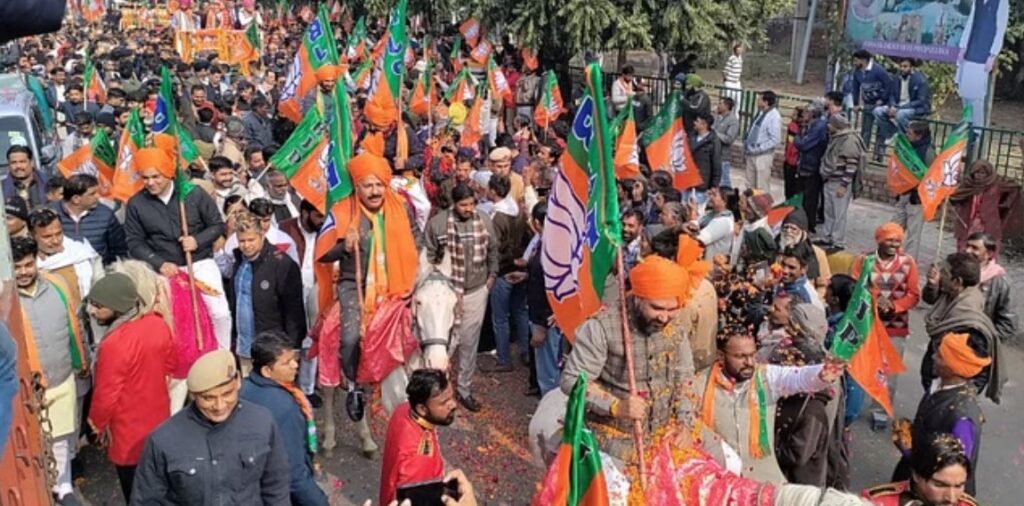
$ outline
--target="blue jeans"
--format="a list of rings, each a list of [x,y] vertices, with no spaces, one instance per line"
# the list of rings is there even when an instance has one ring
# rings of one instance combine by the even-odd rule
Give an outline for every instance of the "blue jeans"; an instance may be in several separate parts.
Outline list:
[[[907,127],[912,119],[917,116],[914,109],[904,108],[898,109],[894,118],[889,117],[889,110],[888,106],[879,106],[873,109],[873,114],[878,125],[878,133],[877,144],[883,143],[896,133],[897,126],[902,131],[906,131]]]
[[[534,324],[534,332],[546,332],[546,339],[543,345],[534,349],[538,385],[542,397],[551,390],[559,387],[560,379],[560,364],[563,335],[557,326],[546,327]]]
[[[724,159],[724,155],[723,157],[722,164],[722,171],[720,181],[720,186],[724,188],[732,188],[732,183],[731,179],[730,172],[731,165],[729,160]],[[723,148],[723,154],[727,151],[731,152],[731,150],[727,150]]]
[[[526,285],[525,281],[513,285],[500,276],[495,281],[489,296],[492,313],[492,323],[497,350],[497,361],[499,366],[511,365],[510,349],[512,342],[518,342],[521,350],[525,352],[528,345],[530,326],[526,302]],[[510,327],[514,327],[514,337]]]
[[[845,373],[844,383],[846,396],[844,426],[848,427],[859,417],[863,407],[865,396],[865,392],[861,386],[857,383],[849,373]]]

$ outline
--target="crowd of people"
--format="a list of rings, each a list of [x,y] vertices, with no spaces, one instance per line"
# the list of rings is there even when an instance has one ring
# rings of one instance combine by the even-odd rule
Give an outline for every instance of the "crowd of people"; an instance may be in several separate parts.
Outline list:
[[[999,361],[999,344],[1015,339],[1019,329],[1006,272],[998,263],[999,238],[978,229],[965,230],[961,247],[938,265],[918,268],[922,217],[916,190],[897,197],[894,221],[878,227],[874,252],[847,252],[847,210],[868,159],[872,122],[878,126],[877,154],[896,131],[905,132],[922,160],[930,161],[928,83],[907,59],[892,77],[864,51],[853,54],[857,70],[848,93],[832,92],[798,110],[784,126],[775,92],[760,92],[751,125],[742,133],[737,110],[744,46],[735,45],[725,70],[726,89],[715,105],[692,67],[673,73],[689,145],[702,184],[679,189],[670,168],[650,166],[642,151],[637,174],[618,179],[623,271],[609,276],[600,311],[575,328],[563,328],[553,314],[543,246],[549,201],[569,139],[575,103],[550,124],[533,120],[545,86],[536,58],[506,41],[493,48],[510,94],[486,96],[483,136],[468,142],[471,104],[455,93],[421,114],[374,100],[369,83],[355,78],[357,48],[388,40],[387,23],[370,20],[358,41],[350,14],[339,11],[334,35],[353,62],[316,69],[317,88],[301,99],[302,111],[331,106],[336,86],[351,96],[353,154],[346,167],[354,192],[331,209],[320,209],[273,160],[296,126],[279,111],[309,19],[252,2],[178,0],[170,14],[171,31],[126,27],[116,7],[102,20],[16,41],[16,72],[37,76],[65,158],[103,133],[115,153],[138,113],[148,142],[127,162],[142,186],[130,199],[113,199],[103,173],[47,173],[29,145],[10,145],[2,188],[30,366],[45,391],[47,428],[58,473],[52,491],[58,504],[81,504],[71,477],[91,471],[74,464],[83,444],[105,448],[129,504],[328,504],[317,461],[334,433],[323,435],[327,389],[342,388],[346,416],[365,427],[382,357],[377,340],[410,361],[403,338],[420,339],[427,366],[408,373],[386,427],[378,504],[396,504],[410,486],[437,479],[449,484],[443,504],[476,505],[471,478],[445,464],[438,435],[461,408],[473,414],[489,408],[473,391],[474,378],[528,367],[527,394],[542,398],[536,421],[549,403],[559,411],[579,378],[586,378],[586,418],[610,467],[636,482],[642,452],[633,436],[638,424],[651,437],[679,421],[702,430],[693,468],[737,504],[828,504],[849,500],[849,427],[872,402],[831,350],[860,278],[865,277],[888,341],[899,358],[911,333],[927,333],[929,346],[920,366],[922,394],[915,420],[890,420],[883,400],[870,410],[874,422],[891,426],[903,460],[894,463],[893,483],[864,491],[865,504],[973,505],[983,420],[981,394],[998,403],[1006,373]],[[465,66],[472,81],[486,82],[492,69],[473,58],[456,25],[434,34],[415,22],[400,104],[434,63],[434,84],[447,90]],[[248,30],[253,25],[263,36],[262,52],[245,73],[209,50],[183,62],[175,33],[202,28]],[[200,153],[187,167],[159,141],[161,68],[171,69],[174,113]],[[629,66],[610,85],[610,114],[631,106],[642,130],[655,105]],[[802,194],[802,203],[780,216],[771,194],[771,172],[781,151],[786,198]],[[452,294],[452,305],[419,299],[426,281],[439,274]],[[551,463],[560,437],[555,430],[532,442],[541,461]],[[868,109],[860,136],[851,125],[849,100]],[[497,350],[489,357],[479,353],[482,326],[490,326]],[[729,174],[734,152],[743,156],[746,190]],[[909,314],[922,302],[930,305],[923,328],[913,328]],[[447,322],[444,335],[426,335],[424,319]],[[86,77],[87,65],[104,83],[101,95]],[[959,201],[975,199],[981,187],[964,189]],[[987,161],[968,169],[984,180]],[[439,361],[426,351],[437,344],[445,349]],[[327,230],[336,231],[337,241],[321,246]],[[891,400],[897,375],[886,382]]]

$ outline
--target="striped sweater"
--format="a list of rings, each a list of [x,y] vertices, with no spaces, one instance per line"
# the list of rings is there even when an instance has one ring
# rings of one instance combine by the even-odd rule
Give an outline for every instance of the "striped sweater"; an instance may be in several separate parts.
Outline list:
[[[875,262],[871,276],[871,282],[872,292],[876,299],[880,296],[888,298],[892,303],[895,309],[894,314],[887,316],[879,315],[890,337],[905,337],[909,335],[909,311],[918,305],[920,297],[919,275],[915,260],[910,256],[899,252],[891,261],[885,261],[880,258]],[[865,256],[860,256],[852,267],[851,274],[855,279],[859,278]]]

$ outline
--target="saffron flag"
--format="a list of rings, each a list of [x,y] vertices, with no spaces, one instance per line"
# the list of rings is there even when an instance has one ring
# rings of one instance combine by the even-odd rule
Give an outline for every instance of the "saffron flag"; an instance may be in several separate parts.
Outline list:
[[[470,51],[470,58],[480,65],[484,65],[491,56],[493,52],[493,45],[490,41],[483,39]]]
[[[540,491],[531,503],[535,506],[607,506],[609,502],[607,484],[604,477],[599,450],[594,435],[585,425],[587,378],[586,372],[581,372],[568,398],[563,430],[562,441],[555,459],[547,471]]]
[[[773,207],[767,214],[767,225],[773,230],[782,223],[785,218],[795,209],[803,206],[804,197],[803,193],[798,193],[781,203]]]
[[[110,167],[103,164],[105,163],[94,155],[93,150],[92,143],[84,145],[56,164],[60,172],[65,178],[69,178],[74,175],[83,174],[95,177],[99,182],[99,194],[104,197],[108,197],[110,193]]]
[[[80,0],[80,13],[87,23],[92,23],[101,18],[105,12],[104,0]]]
[[[861,273],[852,293],[849,303],[841,319],[835,327],[830,353],[841,360],[848,362],[847,370],[862,388],[886,410],[889,416],[893,415],[892,401],[889,396],[887,385],[888,377],[906,371],[905,366],[892,344],[890,338],[877,314],[876,304],[868,285],[875,260],[874,254],[864,258],[860,271]]]
[[[113,176],[111,198],[125,202],[143,188],[142,182],[135,168],[133,160],[135,153],[144,146],[145,138],[145,131],[138,108],[133,108],[122,132],[118,148],[118,155]]]
[[[409,111],[418,116],[425,118],[438,102],[436,87],[433,81],[433,62],[428,59],[426,66],[416,83],[409,105]]]
[[[681,191],[703,184],[702,178],[690,152],[687,135],[683,125],[682,98],[679,91],[673,91],[660,110],[640,136],[640,144],[644,145],[649,165],[652,171],[665,170],[673,174],[673,186]]]
[[[371,80],[373,73],[373,63],[371,58],[365,58],[364,60],[356,70],[355,74],[351,76],[351,78],[356,89],[364,90],[368,90],[371,84]]]
[[[635,178],[640,176],[638,141],[632,101],[629,101],[627,105],[617,116],[612,123],[611,130],[616,140],[614,154],[615,173],[617,179]]]
[[[298,124],[302,119],[302,102],[308,93],[315,89],[318,83],[315,73],[321,67],[329,64],[338,65],[336,49],[332,58],[330,47],[334,47],[334,40],[330,28],[326,7],[322,5],[320,11],[307,28],[301,40],[301,44],[294,57],[285,84],[281,92],[278,108],[280,114]]]
[[[329,156],[328,136],[326,135],[327,125],[318,108],[311,108],[300,123],[282,146],[269,160],[269,164],[282,172],[288,179],[297,194],[314,205],[323,214],[327,213],[327,188],[324,168],[327,164]]]
[[[460,32],[463,36],[470,47],[475,48],[478,44],[481,33],[481,27],[479,21],[473,18],[470,18],[463,22],[459,29]]]
[[[524,47],[521,51],[521,55],[523,62],[523,66],[524,70],[528,70],[535,71],[539,66],[538,57],[537,59],[536,51],[530,48]]]
[[[548,201],[548,213],[543,234],[542,262],[547,296],[559,326],[572,341],[577,326],[600,308],[606,278],[610,273],[621,238],[621,225],[612,153],[612,139],[606,114],[601,71],[598,65],[592,64],[585,70],[586,90],[573,122]]]
[[[463,68],[456,76],[446,92],[444,99],[450,104],[456,102],[460,102],[473,99],[476,95],[471,76],[467,68]]]
[[[932,163],[918,188],[924,219],[929,222],[934,219],[937,210],[944,200],[954,192],[959,184],[966,151],[972,113],[970,105],[964,107],[962,119],[953,131],[948,136],[942,150]]]
[[[106,86],[94,64],[91,59],[87,54],[83,79],[83,85],[86,95],[86,101],[91,102],[105,103],[107,98],[106,90]]]
[[[488,58],[487,63],[487,75],[492,97],[500,97],[504,100],[512,100],[512,96],[513,92],[501,68],[495,62],[493,56]]]
[[[542,126],[546,129],[554,121],[565,111],[564,105],[558,84],[557,78],[553,71],[549,70],[545,75],[543,83],[543,88],[541,98],[534,111],[534,119],[537,124]]]
[[[460,146],[470,148],[476,147],[479,142],[483,137],[485,130],[483,111],[483,104],[487,99],[483,93],[478,93],[466,116],[463,128],[460,137]]]
[[[367,33],[365,22],[365,16],[361,16],[357,21],[348,39],[347,52],[352,61],[360,60],[365,58]]]
[[[893,151],[889,156],[886,182],[889,190],[894,194],[898,196],[915,189],[927,172],[927,168],[905,134],[898,132],[893,138]]]

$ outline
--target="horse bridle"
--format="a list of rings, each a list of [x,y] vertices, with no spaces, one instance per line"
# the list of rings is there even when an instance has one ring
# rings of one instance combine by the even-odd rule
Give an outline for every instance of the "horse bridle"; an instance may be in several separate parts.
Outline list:
[[[423,339],[419,335],[420,330],[417,324],[416,329],[418,340],[420,344],[421,351],[423,351],[429,346],[436,345],[448,348],[451,342],[451,335],[454,331],[454,327],[448,331],[450,334],[448,339],[437,338]],[[445,283],[454,290],[452,278],[434,268],[424,279],[417,284],[416,289],[429,282],[436,282],[440,281]],[[413,317],[416,321],[416,304],[413,304]]]

